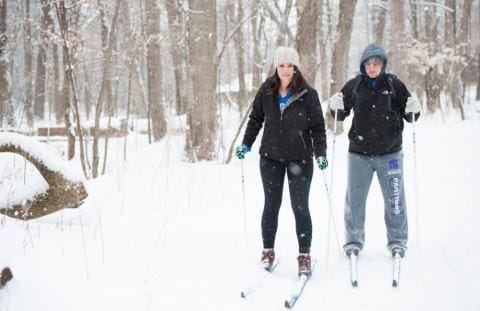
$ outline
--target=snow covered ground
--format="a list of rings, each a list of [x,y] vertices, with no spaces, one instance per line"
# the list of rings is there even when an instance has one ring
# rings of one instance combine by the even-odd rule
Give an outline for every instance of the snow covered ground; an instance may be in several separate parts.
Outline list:
[[[0,310],[24,311],[39,310],[99,310],[280,310],[296,278],[297,245],[287,189],[281,211],[276,250],[281,262],[274,276],[261,288],[246,300],[240,298],[240,292],[248,281],[258,276],[257,263],[261,250],[260,223],[263,195],[258,166],[258,141],[244,162],[245,196],[242,195],[241,162],[234,159],[230,165],[211,163],[190,164],[181,161],[183,138],[171,135],[158,144],[147,145],[143,136],[129,136],[128,163],[122,161],[122,140],[110,142],[112,159],[107,175],[87,183],[89,196],[85,204],[76,210],[66,210],[27,223],[2,216],[0,228],[0,266],[11,266],[15,278],[0,291]],[[327,246],[328,204],[322,173],[316,169],[311,191],[310,206],[314,228],[312,254],[318,261],[317,268],[295,310],[480,310],[479,264],[480,252],[480,209],[477,180],[480,172],[480,121],[478,117],[465,121],[422,120],[416,126],[417,148],[418,206],[415,202],[414,162],[411,126],[407,125],[404,135],[405,172],[410,231],[410,248],[402,264],[399,288],[391,287],[392,261],[385,247],[386,241],[381,194],[377,182],[373,182],[368,200],[366,246],[359,260],[359,287],[355,289],[349,285],[347,262],[336,241],[333,228]],[[0,154],[0,192],[3,205],[11,191],[32,191],[45,186],[40,176],[23,178],[24,160],[11,154]],[[334,162],[333,209],[336,232],[343,243],[343,200],[345,191],[347,139],[345,134],[337,137]],[[331,167],[324,178],[330,182]],[[244,219],[244,202],[246,207],[246,235]]]

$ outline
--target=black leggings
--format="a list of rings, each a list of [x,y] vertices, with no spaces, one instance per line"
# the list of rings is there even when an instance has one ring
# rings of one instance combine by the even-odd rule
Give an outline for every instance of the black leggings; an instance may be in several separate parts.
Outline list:
[[[313,173],[313,163],[312,159],[296,161],[278,161],[263,157],[260,158],[260,169],[263,185],[265,197],[265,202],[262,217],[262,235],[264,248],[274,248],[274,243],[278,225],[278,217],[282,199],[285,171],[287,172],[290,193],[291,203],[295,218],[296,224],[296,230],[300,253],[309,253],[311,244],[312,234],[312,225],[308,202],[310,186]]]

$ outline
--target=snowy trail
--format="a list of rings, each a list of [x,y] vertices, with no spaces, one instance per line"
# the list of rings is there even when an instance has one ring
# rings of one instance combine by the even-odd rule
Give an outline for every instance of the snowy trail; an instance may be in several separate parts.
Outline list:
[[[130,158],[128,165],[117,164],[108,175],[88,183],[90,195],[86,204],[77,210],[58,213],[29,223],[3,218],[0,228],[0,264],[12,266],[14,278],[0,293],[0,310],[175,310],[280,310],[287,295],[296,278],[297,245],[288,194],[284,194],[276,245],[277,255],[283,259],[273,278],[246,301],[240,298],[240,291],[246,278],[255,275],[255,267],[261,249],[260,219],[263,196],[258,169],[258,156],[252,152],[245,161],[245,180],[248,247],[244,242],[240,165],[238,160],[227,166],[211,163],[187,164],[177,160],[181,151],[174,148],[180,142],[172,140],[137,150]],[[354,289],[349,285],[348,262],[339,251],[331,233],[329,266],[326,270],[326,241],[328,206],[321,174],[317,171],[313,180],[310,205],[314,228],[312,255],[318,259],[317,270],[294,310],[478,310],[480,306],[480,291],[476,283],[480,273],[478,242],[480,238],[477,177],[480,172],[480,141],[472,138],[480,131],[478,120],[443,124],[432,122],[420,123],[417,128],[417,147],[419,202],[419,220],[415,214],[411,133],[408,126],[404,134],[404,146],[410,233],[410,248],[403,262],[399,288],[391,287],[392,260],[386,250],[381,194],[377,182],[373,181],[367,205],[367,243],[359,261],[359,287]],[[338,233],[343,238],[343,199],[345,190],[346,136],[337,137],[333,207]],[[419,221],[420,232],[416,232],[415,221]],[[416,240],[418,236],[421,243],[419,248]]]

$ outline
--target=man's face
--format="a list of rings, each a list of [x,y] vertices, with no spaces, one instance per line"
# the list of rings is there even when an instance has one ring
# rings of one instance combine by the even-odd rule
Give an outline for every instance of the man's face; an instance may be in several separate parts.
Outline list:
[[[378,77],[382,70],[383,64],[383,60],[379,57],[375,56],[367,59],[363,64],[365,68],[365,70],[368,76],[373,79]]]

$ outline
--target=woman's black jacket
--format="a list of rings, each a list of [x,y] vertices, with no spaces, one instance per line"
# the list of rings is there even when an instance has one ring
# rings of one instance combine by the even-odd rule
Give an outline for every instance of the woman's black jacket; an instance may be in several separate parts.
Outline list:
[[[317,92],[313,89],[308,87],[299,93],[291,97],[283,113],[281,113],[277,99],[275,94],[270,94],[269,91],[272,87],[272,82],[267,80],[261,86],[255,97],[247,126],[243,140],[243,144],[251,147],[264,123],[265,123],[259,152],[261,156],[280,161],[302,160],[309,159],[313,156],[326,156],[326,143],[325,124],[321,106]]]

